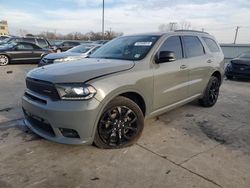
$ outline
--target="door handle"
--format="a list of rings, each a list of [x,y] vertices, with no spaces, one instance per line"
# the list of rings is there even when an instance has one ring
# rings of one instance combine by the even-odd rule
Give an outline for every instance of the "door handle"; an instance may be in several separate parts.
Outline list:
[[[213,62],[210,58],[207,62],[208,63],[212,63]]]
[[[180,69],[186,69],[187,67],[187,65],[182,65],[181,64]]]

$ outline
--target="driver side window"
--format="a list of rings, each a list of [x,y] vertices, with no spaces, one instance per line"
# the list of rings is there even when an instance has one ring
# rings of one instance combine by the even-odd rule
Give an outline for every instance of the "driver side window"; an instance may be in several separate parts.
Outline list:
[[[21,50],[33,50],[33,46],[28,44],[20,44],[18,45],[17,45],[16,49]]]
[[[160,51],[171,51],[175,53],[176,60],[177,59],[182,59],[183,57],[183,53],[181,41],[180,36],[172,36],[168,38],[167,38],[165,42],[162,45],[160,49]]]

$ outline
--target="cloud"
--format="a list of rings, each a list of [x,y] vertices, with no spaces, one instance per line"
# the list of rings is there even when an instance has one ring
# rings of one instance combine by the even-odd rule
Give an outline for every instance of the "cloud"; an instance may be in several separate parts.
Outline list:
[[[221,42],[232,42],[236,26],[240,26],[238,42],[250,43],[250,25],[249,21],[250,13],[250,1],[246,0],[240,0],[236,1],[230,0],[212,0],[208,1],[196,0],[187,1],[189,0],[139,0],[135,1],[129,0],[122,0],[118,1],[112,0],[105,0],[106,5],[105,14],[105,26],[107,29],[111,28],[116,31],[123,32],[126,34],[146,32],[157,31],[160,24],[166,24],[173,21],[178,22],[185,20],[191,23],[192,27],[199,30],[202,28],[214,35]],[[42,9],[37,13],[32,12],[10,7],[4,7],[0,4],[0,10],[2,18],[8,20],[11,30],[18,33],[18,29],[25,29],[31,32],[38,33],[47,30],[52,31],[57,30],[57,32],[65,33],[77,31],[80,32],[97,31],[101,31],[101,20],[102,10],[101,8],[102,0],[62,0],[65,4],[65,8],[58,9],[54,8]],[[66,2],[70,2],[79,5],[77,9],[67,8]]]

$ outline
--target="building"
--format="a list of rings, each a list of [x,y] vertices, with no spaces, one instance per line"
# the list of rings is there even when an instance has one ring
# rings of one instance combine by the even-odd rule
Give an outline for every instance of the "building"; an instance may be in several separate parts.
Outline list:
[[[234,58],[240,55],[241,53],[246,52],[250,52],[250,44],[220,44],[221,47],[225,57],[226,62],[229,61]]]
[[[0,36],[5,35],[9,35],[8,25],[7,21],[3,20],[1,20],[0,23]]]

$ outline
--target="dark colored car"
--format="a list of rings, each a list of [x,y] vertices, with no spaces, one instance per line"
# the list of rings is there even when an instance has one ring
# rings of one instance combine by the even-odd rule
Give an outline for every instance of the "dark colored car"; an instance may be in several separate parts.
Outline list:
[[[241,78],[249,78],[250,80],[250,52],[244,52],[236,58],[230,61],[230,62],[227,66],[225,72],[226,77],[229,79],[233,79],[234,77]]]
[[[43,57],[38,65],[39,67],[42,66],[54,63],[66,62],[70,61],[77,60],[88,57],[91,54],[98,49],[101,45],[93,44],[84,44],[77,46],[70,49],[65,52],[49,54]]]
[[[5,39],[0,42],[0,47],[8,43],[15,42],[26,42],[35,44],[40,47],[43,48],[50,48],[51,46],[50,44],[46,39],[37,37],[10,37]]]
[[[74,41],[63,41],[59,42],[56,42],[55,44],[52,48],[54,51],[58,53],[66,51],[72,48],[73,47],[80,45],[80,42]]]
[[[8,43],[0,47],[0,66],[3,66],[8,64],[10,63],[33,62],[37,62],[38,63],[43,56],[47,54],[53,52],[49,49],[44,49],[34,44],[25,42],[11,42],[13,43]]]

